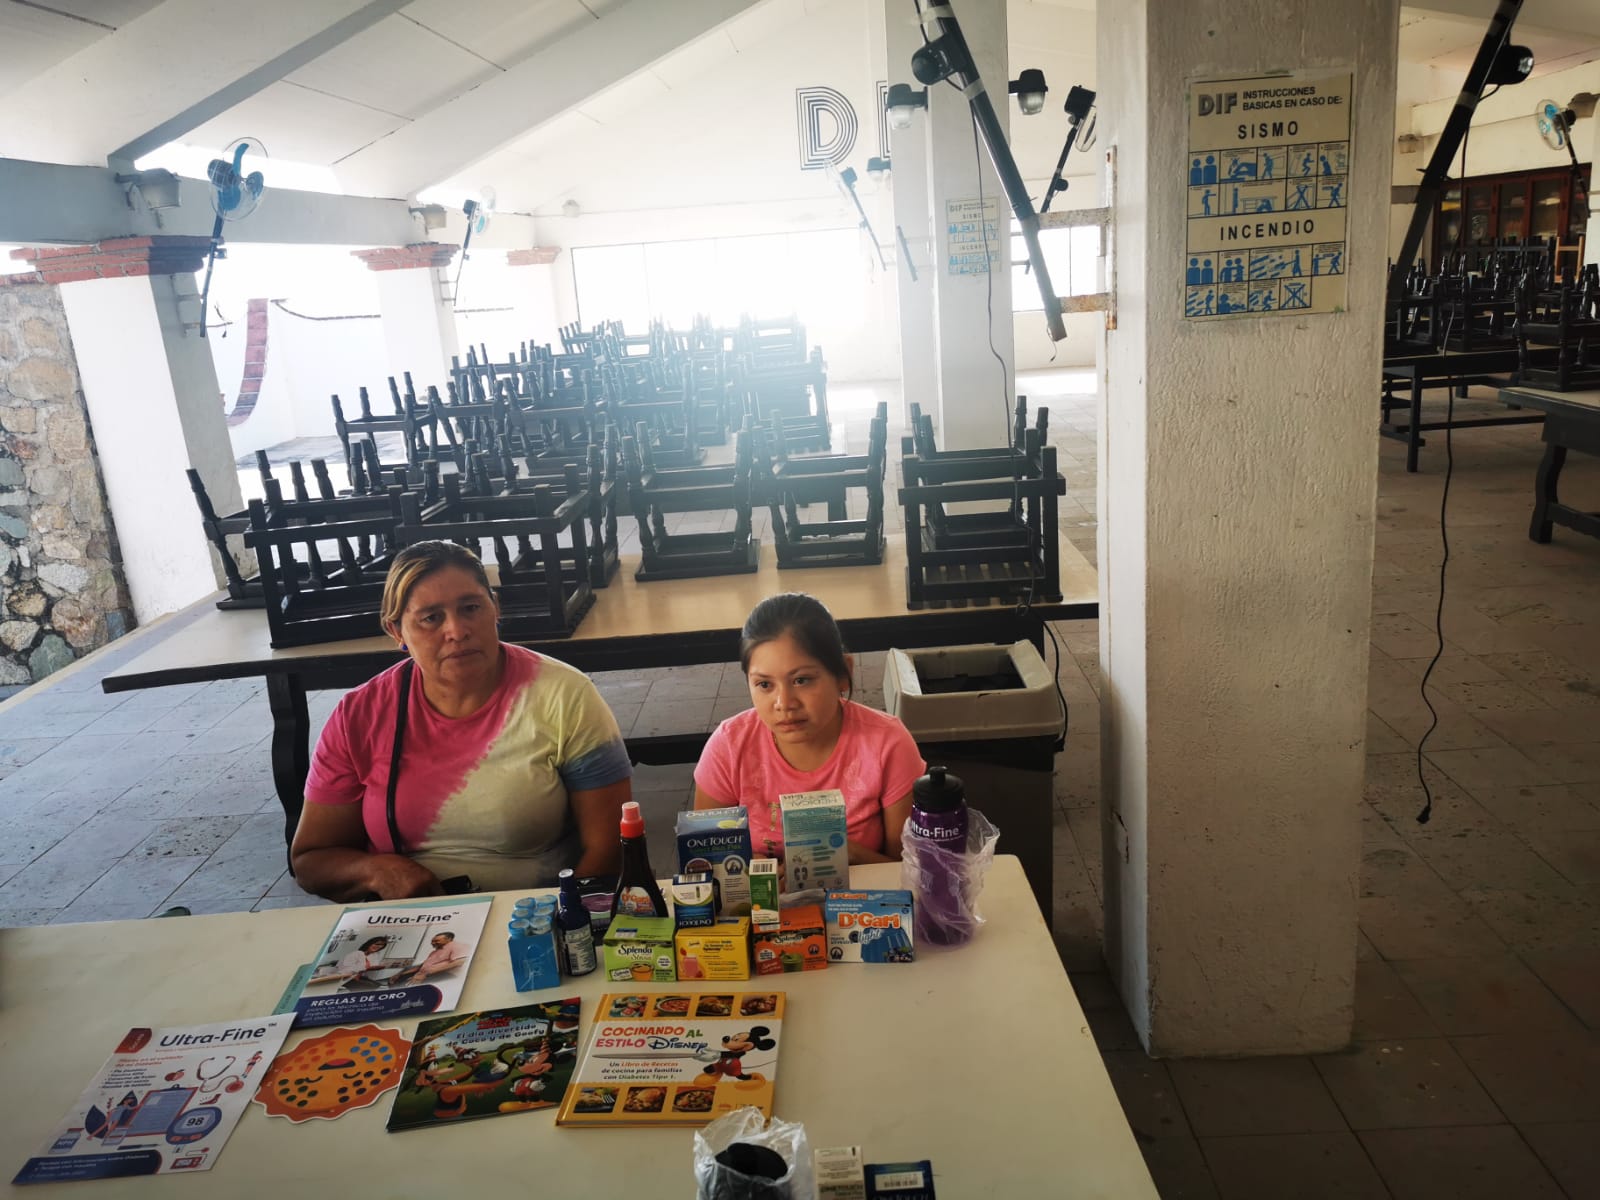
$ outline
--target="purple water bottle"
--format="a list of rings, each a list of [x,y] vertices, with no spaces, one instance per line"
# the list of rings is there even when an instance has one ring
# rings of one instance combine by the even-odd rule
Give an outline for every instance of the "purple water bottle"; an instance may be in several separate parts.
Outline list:
[[[922,843],[917,849],[933,848],[918,859],[916,935],[938,945],[959,945],[970,939],[973,929],[965,895],[964,863],[968,838],[968,811],[961,779],[940,766],[930,766],[928,773],[915,782],[910,820],[912,834]]]

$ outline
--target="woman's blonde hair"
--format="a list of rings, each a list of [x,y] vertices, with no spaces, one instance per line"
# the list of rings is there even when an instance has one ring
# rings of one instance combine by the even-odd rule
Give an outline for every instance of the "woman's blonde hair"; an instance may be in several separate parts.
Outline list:
[[[416,585],[428,576],[446,567],[458,567],[470,573],[493,599],[493,590],[479,557],[471,550],[455,543],[439,540],[431,540],[416,543],[404,548],[395,556],[386,576],[380,611],[380,621],[386,631],[397,631],[410,596]]]

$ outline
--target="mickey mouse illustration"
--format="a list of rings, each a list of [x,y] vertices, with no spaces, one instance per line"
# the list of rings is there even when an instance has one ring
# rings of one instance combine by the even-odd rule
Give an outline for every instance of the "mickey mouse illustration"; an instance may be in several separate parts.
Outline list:
[[[750,1080],[752,1076],[743,1072],[742,1056],[754,1050],[772,1050],[776,1045],[776,1041],[770,1037],[770,1028],[763,1026],[754,1026],[749,1030],[722,1037],[723,1048],[717,1061],[704,1068],[703,1074],[714,1077],[719,1075],[727,1079]]]

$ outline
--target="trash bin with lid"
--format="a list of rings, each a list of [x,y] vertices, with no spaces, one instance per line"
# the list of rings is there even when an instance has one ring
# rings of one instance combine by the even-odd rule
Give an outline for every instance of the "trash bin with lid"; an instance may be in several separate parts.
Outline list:
[[[976,645],[889,651],[883,685],[885,709],[905,723],[929,766],[941,765],[964,780],[967,802],[984,813],[1001,830],[1000,852],[1017,854],[1048,926],[1052,922],[1054,774],[1055,755],[1064,745],[1065,711],[1050,671],[1034,646],[1024,639],[1011,645]]]

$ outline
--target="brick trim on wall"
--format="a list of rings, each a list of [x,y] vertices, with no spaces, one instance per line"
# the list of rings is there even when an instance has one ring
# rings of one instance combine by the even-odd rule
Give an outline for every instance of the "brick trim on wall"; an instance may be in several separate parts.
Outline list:
[[[507,265],[515,267],[552,264],[562,251],[560,247],[539,246],[525,249],[514,249],[507,252]]]
[[[362,260],[371,270],[379,271],[426,268],[443,268],[449,266],[459,247],[452,244],[425,242],[392,247],[383,247],[350,251],[354,256]]]
[[[187,236],[145,236],[111,239],[88,245],[17,248],[10,257],[26,262],[34,268],[33,272],[0,277],[0,283],[15,285],[30,282],[57,284],[103,278],[141,277],[196,272],[202,267],[211,245],[210,238]]]

